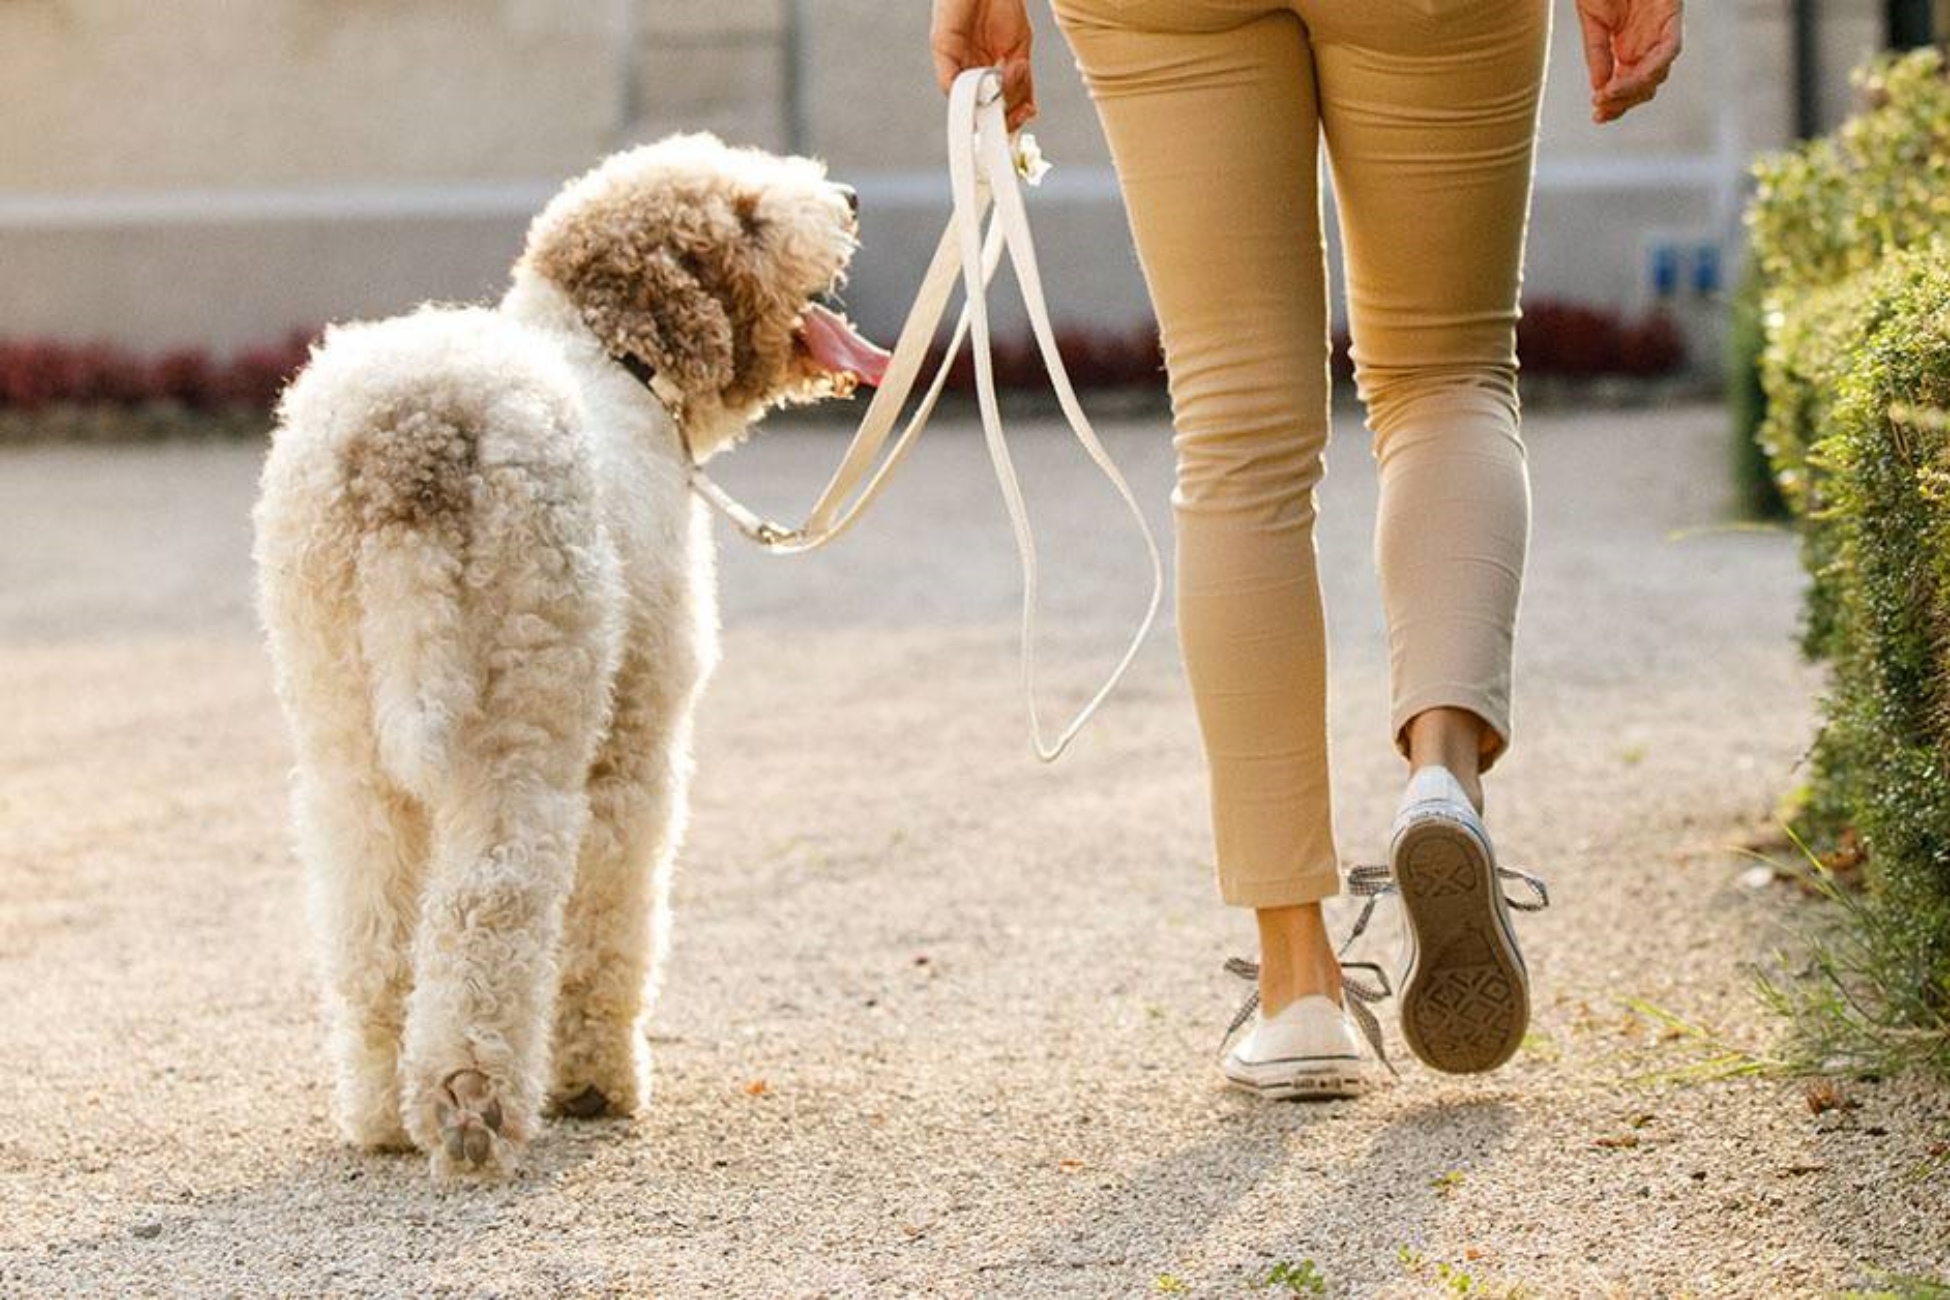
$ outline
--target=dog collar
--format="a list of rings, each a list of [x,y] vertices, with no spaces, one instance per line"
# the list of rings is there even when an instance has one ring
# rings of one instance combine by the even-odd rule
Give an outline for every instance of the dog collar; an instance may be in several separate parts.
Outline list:
[[[656,374],[654,367],[634,355],[611,353],[610,357],[645,388],[654,391],[653,384]]]
[[[665,398],[657,390],[654,382],[657,376],[655,368],[640,358],[631,354],[609,353],[609,358],[624,370],[662,407],[677,432],[689,468],[694,470],[697,465],[680,403]]]

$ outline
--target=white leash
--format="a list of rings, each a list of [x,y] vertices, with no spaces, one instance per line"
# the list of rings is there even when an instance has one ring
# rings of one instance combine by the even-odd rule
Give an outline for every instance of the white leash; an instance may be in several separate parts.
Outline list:
[[[999,68],[964,70],[950,88],[948,122],[948,152],[954,209],[882,379],[841,464],[799,528],[787,528],[760,517],[721,489],[693,462],[690,485],[750,538],[775,553],[795,553],[816,549],[846,532],[879,492],[930,416],[965,337],[972,334],[977,393],[985,438],[1009,514],[1024,576],[1021,640],[1022,679],[1034,751],[1044,763],[1056,760],[1121,680],[1154,623],[1165,585],[1159,549],[1132,490],[1094,433],[1075,394],[1059,355],[1037,267],[1014,151],[1006,124]],[[1090,457],[1114,485],[1137,525],[1152,566],[1153,588],[1147,609],[1118,664],[1051,745],[1046,743],[1035,701],[1034,652],[1037,570],[1033,532],[1003,432],[994,385],[986,290],[1005,250],[1011,260],[1038,347],[1067,422]],[[921,363],[958,279],[966,286],[966,300],[943,359],[921,402],[877,469],[872,468],[918,378]],[[995,209],[985,236],[981,225],[992,201]]]

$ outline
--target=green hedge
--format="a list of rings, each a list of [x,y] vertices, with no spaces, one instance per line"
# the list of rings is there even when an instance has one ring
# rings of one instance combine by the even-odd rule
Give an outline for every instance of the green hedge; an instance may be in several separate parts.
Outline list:
[[[1764,415],[1759,436],[1783,494],[1798,519],[1811,580],[1804,629],[1805,649],[1833,668],[1800,829],[1818,846],[1833,846],[1851,831],[1867,851],[1868,899],[1851,909],[1850,975],[1870,986],[1834,1006],[1869,1029],[1915,1043],[1941,1034],[1950,1014],[1950,425],[1942,413],[1950,410],[1950,85],[1939,53],[1932,50],[1877,62],[1857,76],[1864,107],[1839,133],[1759,164],[1760,188],[1749,218],[1762,285]],[[1949,1054],[1938,1041],[1925,1052],[1941,1064]]]
[[[1832,136],[1816,139],[1793,151],[1763,160],[1756,169],[1761,189],[1749,216],[1758,264],[1771,290],[1789,290],[1833,284],[1874,267],[1888,251],[1914,245],[1950,227],[1950,96],[1940,53],[1933,48],[1898,56],[1886,56],[1857,71],[1854,81],[1863,108]]]
[[[1750,267],[1740,280],[1731,301],[1729,326],[1724,352],[1724,390],[1731,434],[1732,455],[1730,468],[1736,493],[1736,506],[1743,517],[1755,520],[1779,520],[1789,513],[1760,438],[1767,408],[1760,370],[1766,345],[1765,319],[1762,309],[1762,281],[1756,269]]]

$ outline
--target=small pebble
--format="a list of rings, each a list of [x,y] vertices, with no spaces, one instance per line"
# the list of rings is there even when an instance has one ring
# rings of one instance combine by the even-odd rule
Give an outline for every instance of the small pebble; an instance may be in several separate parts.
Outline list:
[[[159,1237],[162,1231],[162,1226],[160,1222],[151,1220],[145,1220],[132,1225],[131,1232],[134,1237],[141,1239],[153,1239]]]

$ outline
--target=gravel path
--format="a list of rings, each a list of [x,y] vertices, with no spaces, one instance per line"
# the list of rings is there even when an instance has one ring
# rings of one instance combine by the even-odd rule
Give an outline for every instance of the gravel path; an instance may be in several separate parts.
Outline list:
[[[1219,908],[1210,876],[1198,738],[1169,625],[1071,756],[1047,769],[1029,755],[1014,677],[1015,561],[978,437],[932,432],[871,520],[827,554],[786,561],[724,544],[726,660],[705,705],[673,956],[654,1030],[656,1101],[637,1123],[551,1128],[516,1184],[443,1196],[414,1159],[361,1156],[336,1145],[283,799],[287,750],[248,607],[247,520],[258,452],[235,446],[6,451],[0,468],[0,1294],[772,1295],[1244,1295],[1272,1274],[1319,1273],[1333,1295],[1489,1294],[1804,1295],[1950,1267],[1946,1177],[1914,1174],[1950,1129],[1950,1098],[1912,1082],[1849,1085],[1859,1107],[1813,1116],[1798,1082],[1634,1082],[1692,1058],[1624,1000],[1641,997],[1760,1047],[1772,1030],[1749,1001],[1741,965],[1770,951],[1799,910],[1784,890],[1744,890],[1733,844],[1765,827],[1810,734],[1816,679],[1791,646],[1799,581],[1791,538],[1724,528],[1721,417],[1695,409],[1531,419],[1537,527],[1520,647],[1518,743],[1490,784],[1490,816],[1508,861],[1549,875],[1557,906],[1522,923],[1541,1003],[1531,1044],[1500,1074],[1454,1081],[1405,1063],[1400,1085],[1359,1103],[1265,1105],[1221,1089],[1213,1049],[1240,992],[1219,964],[1250,941],[1247,916]],[[1053,426],[1026,422],[1017,439],[1048,566],[1045,707],[1075,704],[1142,603],[1142,563],[1108,489]],[[1400,775],[1385,738],[1385,659],[1367,546],[1374,496],[1363,435],[1345,421],[1325,493],[1322,543],[1332,617],[1340,833],[1352,861],[1378,854]],[[724,478],[783,512],[812,497],[841,445],[835,429],[782,430],[726,463]],[[1167,534],[1168,441],[1155,416],[1104,430]]]

